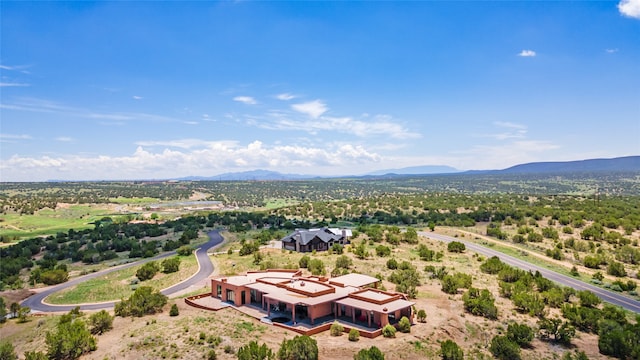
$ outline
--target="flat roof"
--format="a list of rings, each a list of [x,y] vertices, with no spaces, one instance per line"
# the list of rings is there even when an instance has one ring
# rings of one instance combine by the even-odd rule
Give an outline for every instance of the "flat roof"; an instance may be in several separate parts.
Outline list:
[[[363,287],[372,284],[374,284],[380,281],[379,279],[374,277],[362,274],[354,273],[350,273],[345,275],[340,276],[329,279],[329,283],[334,283],[341,284],[345,286]]]
[[[296,273],[288,271],[269,271],[257,272],[248,273],[244,275],[220,276],[215,277],[214,279],[219,280],[226,279],[226,282],[232,285],[237,286],[242,286],[250,284],[255,283],[258,278],[265,281],[277,282],[287,281],[298,275]]]
[[[360,298],[361,297],[373,300],[380,302],[386,301],[392,299],[394,296],[383,292],[371,290],[366,290],[361,292],[357,294]]]
[[[332,301],[348,296],[348,294],[354,292],[359,290],[353,287],[346,287],[344,288],[336,287],[334,292],[314,297],[312,297],[290,291],[285,288],[280,288],[273,286],[267,291],[265,291],[264,297],[277,301],[293,304],[297,304],[299,303],[309,305],[314,305]]]
[[[348,297],[336,301],[337,304],[353,307],[368,311],[372,311],[380,313],[391,313],[412,306],[416,303],[401,299],[399,299],[383,304],[376,304],[353,298]]]

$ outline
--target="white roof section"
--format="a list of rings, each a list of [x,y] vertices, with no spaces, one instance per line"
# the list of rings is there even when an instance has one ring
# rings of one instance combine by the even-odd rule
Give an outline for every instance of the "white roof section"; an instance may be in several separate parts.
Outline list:
[[[368,311],[372,311],[380,313],[390,313],[413,306],[416,303],[401,299],[398,299],[387,303],[381,304],[376,304],[353,298],[348,297],[336,301],[337,304],[353,307],[364,310]]]
[[[340,276],[329,279],[330,283],[335,284],[339,284],[344,286],[363,287],[369,285],[374,284],[380,281],[379,279],[374,277],[362,274],[354,273],[350,273],[345,275]]]

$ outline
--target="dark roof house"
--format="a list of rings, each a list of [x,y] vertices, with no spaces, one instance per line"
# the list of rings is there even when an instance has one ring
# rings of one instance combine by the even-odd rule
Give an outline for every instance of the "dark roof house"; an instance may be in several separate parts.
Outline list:
[[[326,251],[334,244],[344,245],[349,244],[349,238],[353,235],[350,229],[341,229],[324,227],[319,229],[297,229],[292,233],[281,239],[283,249],[297,251],[297,252]]]

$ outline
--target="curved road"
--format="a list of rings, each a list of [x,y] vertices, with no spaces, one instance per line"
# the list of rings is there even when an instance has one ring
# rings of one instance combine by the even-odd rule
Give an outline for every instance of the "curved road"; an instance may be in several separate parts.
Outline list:
[[[94,278],[99,277],[112,272],[142,264],[151,261],[165,258],[176,254],[173,251],[150,258],[111,268],[105,270],[79,277],[65,283],[60,284],[33,295],[23,301],[20,305],[30,307],[32,311],[47,312],[62,312],[69,311],[79,306],[81,310],[96,310],[112,308],[117,301],[113,301],[97,303],[70,305],[55,305],[43,303],[43,300],[48,296],[56,292]],[[167,296],[185,289],[200,282],[208,277],[213,271],[213,266],[207,254],[208,250],[222,243],[223,239],[217,230],[208,232],[209,241],[199,247],[195,252],[199,267],[198,272],[188,279],[172,286],[161,291],[161,293]]]
[[[595,294],[604,301],[621,307],[625,309],[636,313],[640,313],[640,302],[626,297],[622,295],[575,279],[569,276],[563,275],[542,267],[526,262],[492,249],[470,242],[449,236],[428,232],[419,232],[419,235],[447,243],[454,241],[463,242],[467,248],[473,251],[488,257],[497,256],[505,263],[524,270],[539,271],[542,275],[548,279],[566,286],[579,290],[589,290]]]

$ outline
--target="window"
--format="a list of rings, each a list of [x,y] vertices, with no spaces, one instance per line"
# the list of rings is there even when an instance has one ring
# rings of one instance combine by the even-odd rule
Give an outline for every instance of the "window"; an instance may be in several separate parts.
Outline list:
[[[221,298],[222,293],[222,289],[221,285],[217,285],[217,297],[220,298]]]

